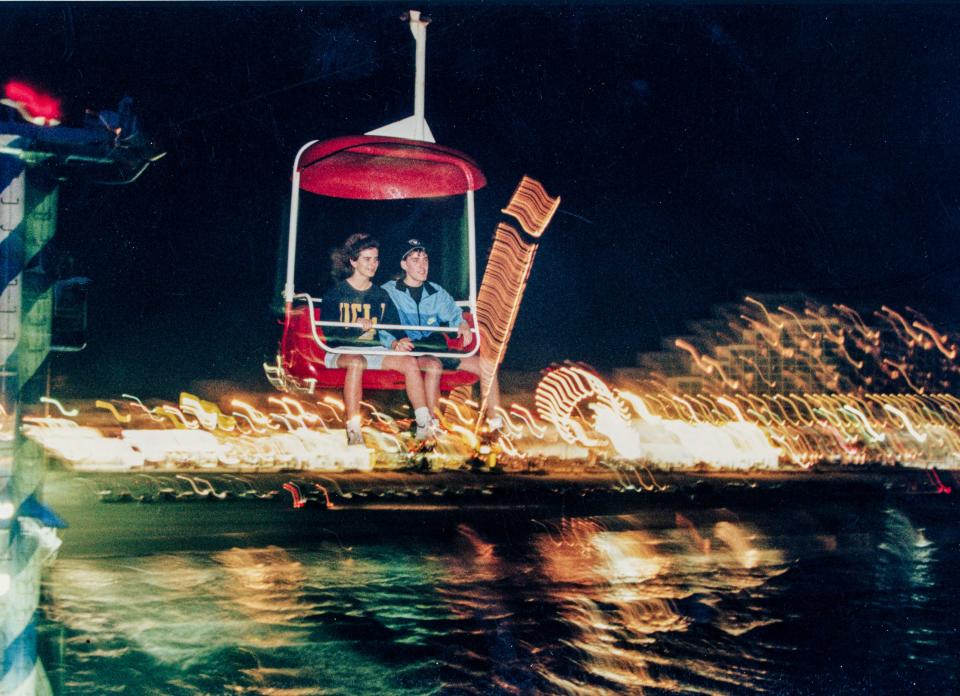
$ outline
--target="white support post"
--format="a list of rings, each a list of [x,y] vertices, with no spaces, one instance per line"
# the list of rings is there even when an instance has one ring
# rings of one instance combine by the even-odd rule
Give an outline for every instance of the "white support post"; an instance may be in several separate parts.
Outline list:
[[[429,21],[421,19],[421,13],[416,10],[409,10],[408,19],[411,32],[415,40],[416,51],[415,58],[415,97],[414,101],[415,137],[419,140],[424,140],[425,126],[425,60],[426,30]]]
[[[408,24],[415,41],[415,62],[414,111],[412,115],[401,120],[367,132],[367,135],[376,135],[412,139],[427,142],[436,142],[425,118],[426,31],[429,20],[416,10],[410,10],[402,18]]]
[[[475,317],[477,313],[477,285],[476,270],[477,266],[476,251],[475,209],[474,192],[471,187],[466,193],[468,226],[469,268],[469,294],[470,308]]]
[[[313,140],[302,146],[295,157],[291,179],[291,193],[290,216],[288,228],[288,247],[286,276],[284,290],[284,299],[285,305],[291,305],[294,295],[294,276],[295,270],[300,188],[300,175],[299,166],[300,158],[307,149],[319,141]]]

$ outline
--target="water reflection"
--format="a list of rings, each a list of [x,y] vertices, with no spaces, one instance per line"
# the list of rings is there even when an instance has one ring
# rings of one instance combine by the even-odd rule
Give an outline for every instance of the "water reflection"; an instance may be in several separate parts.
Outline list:
[[[237,609],[252,622],[269,626],[284,625],[309,614],[309,608],[303,598],[303,587],[306,578],[301,563],[291,558],[285,550],[275,546],[257,549],[244,549],[236,548],[216,554],[212,558],[224,569],[223,596],[218,600],[226,611]]]
[[[677,527],[649,531],[638,529],[609,529],[598,520],[573,520],[541,536],[537,544],[550,585],[549,596],[574,633],[563,642],[576,653],[574,674],[557,665],[544,664],[538,673],[556,690],[565,693],[623,693],[624,689],[712,690],[761,688],[765,672],[759,662],[746,669],[746,663],[756,662],[748,652],[740,651],[732,662],[716,659],[725,650],[720,640],[708,648],[709,659],[692,651],[681,661],[670,655],[690,644],[687,635],[693,624],[708,624],[731,635],[740,635],[772,621],[728,602],[737,593],[758,586],[786,570],[780,550],[767,547],[759,534],[724,519],[714,524],[709,537],[686,516],[676,514]],[[616,525],[639,524],[640,519],[618,518]]]
[[[53,683],[61,693],[425,694],[793,693],[835,693],[857,687],[875,693],[911,683],[957,685],[945,661],[960,645],[947,605],[959,547],[952,525],[935,521],[922,525],[901,509],[848,512],[806,510],[766,514],[711,510],[531,521],[526,527],[460,524],[440,539],[406,535],[379,545],[237,548],[211,554],[192,552],[105,559],[59,559],[47,580],[41,634]]]

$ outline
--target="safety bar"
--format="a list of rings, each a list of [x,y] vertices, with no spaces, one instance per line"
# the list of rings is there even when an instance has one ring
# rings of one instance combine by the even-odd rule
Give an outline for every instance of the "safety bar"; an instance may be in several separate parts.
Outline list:
[[[423,356],[428,355],[461,359],[475,355],[479,351],[481,336],[478,328],[476,312],[472,312],[471,316],[473,320],[471,330],[476,338],[471,352],[461,352],[376,350],[377,354],[404,356]],[[317,326],[330,326],[363,328],[359,323],[329,322],[322,320],[318,321],[314,320],[311,324],[311,330],[315,341],[324,351],[336,354],[362,354],[371,352],[370,347],[333,347],[324,342],[317,333]],[[391,328],[399,330],[457,331],[456,327],[427,327],[407,325],[382,325],[378,324],[373,327],[377,330]],[[306,301],[311,317],[314,317],[314,298],[306,293],[297,293],[293,299],[301,299]],[[291,311],[289,306],[287,312]]]
[[[392,330],[402,330],[433,331],[453,333],[458,332],[458,327],[451,327],[423,325],[411,325],[381,324],[377,323],[369,328]],[[326,321],[322,320],[315,322],[316,325],[323,326],[349,328],[363,328],[362,324],[356,322],[355,323]]]

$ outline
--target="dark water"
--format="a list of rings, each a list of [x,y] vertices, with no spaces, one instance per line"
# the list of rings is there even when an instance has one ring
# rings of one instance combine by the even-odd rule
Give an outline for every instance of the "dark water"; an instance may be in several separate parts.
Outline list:
[[[754,693],[797,694],[960,693],[960,620],[957,616],[960,540],[954,509],[925,505],[840,509],[812,504],[763,512],[727,509],[636,513],[592,518],[531,521],[528,526],[462,525],[446,534],[410,535],[401,514],[377,543],[350,544],[348,533],[337,542],[91,559],[60,558],[46,578],[40,652],[55,690],[71,694],[489,694]]]

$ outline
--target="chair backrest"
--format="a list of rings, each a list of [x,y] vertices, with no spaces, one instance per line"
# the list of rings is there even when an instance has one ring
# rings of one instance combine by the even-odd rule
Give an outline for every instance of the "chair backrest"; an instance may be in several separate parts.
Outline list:
[[[321,307],[315,306],[313,311],[314,319],[310,317],[309,304],[290,308],[290,313],[285,323],[284,331],[281,341],[281,349],[284,363],[287,369],[296,368],[297,364],[304,361],[322,366],[326,353],[316,342],[313,331],[313,321],[319,321],[321,314]],[[321,326],[316,326],[317,335],[322,339],[323,335]]]

